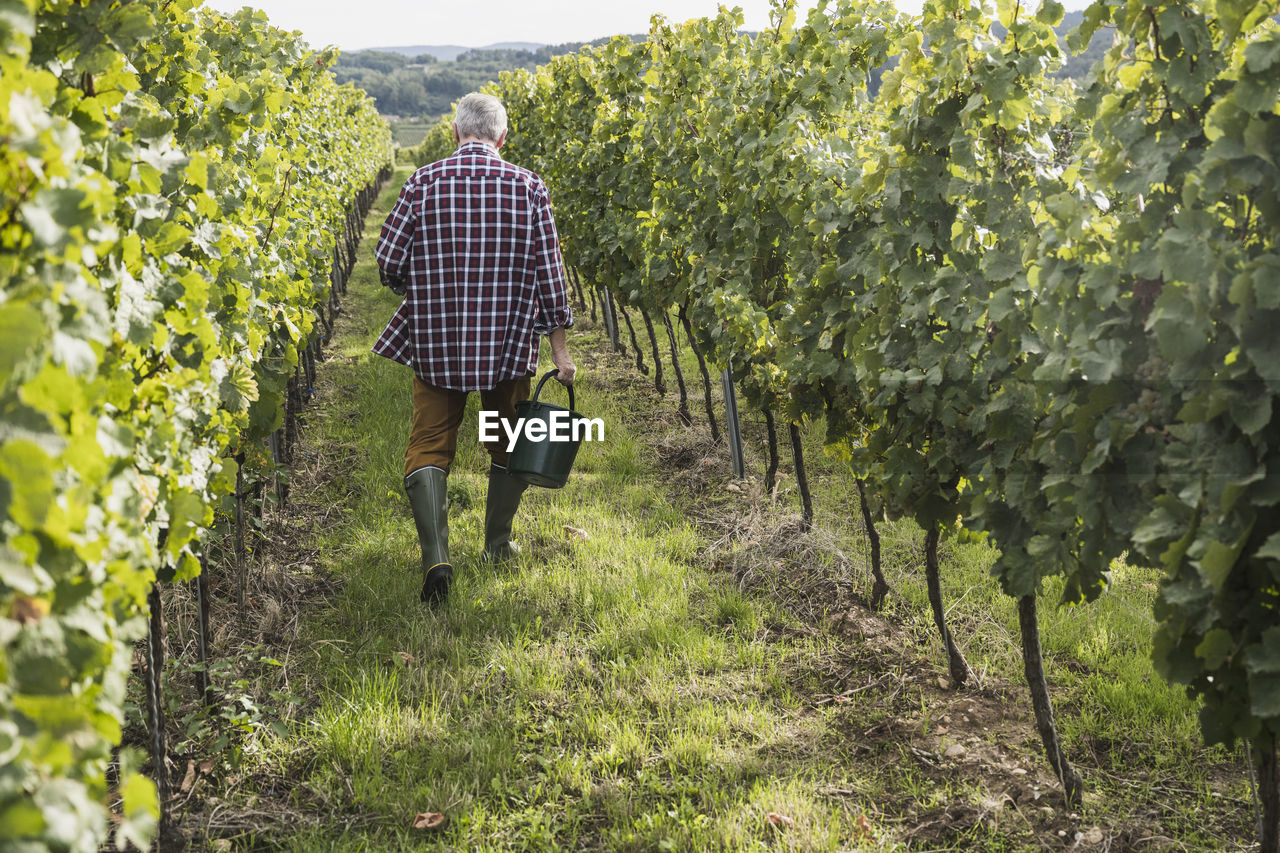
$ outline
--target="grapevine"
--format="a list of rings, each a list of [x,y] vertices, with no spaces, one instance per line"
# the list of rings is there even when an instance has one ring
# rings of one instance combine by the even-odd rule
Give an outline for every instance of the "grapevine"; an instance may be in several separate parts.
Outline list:
[[[919,521],[931,556],[939,538],[962,526],[986,536],[998,550],[995,578],[1018,603],[1026,672],[1046,753],[1072,802],[1083,786],[1059,745],[1039,648],[1036,595],[1046,577],[1062,576],[1065,605],[1103,595],[1120,556],[1167,569],[1156,608],[1155,658],[1161,673],[1203,699],[1202,724],[1208,742],[1250,741],[1263,804],[1260,837],[1268,853],[1280,846],[1280,777],[1275,754],[1280,724],[1280,529],[1276,421],[1280,199],[1280,41],[1271,4],[1249,0],[1188,0],[1159,4],[1094,2],[1073,42],[1082,47],[1101,26],[1115,27],[1114,46],[1080,93],[1052,81],[1062,53],[1052,28],[1064,14],[1058,2],[930,0],[915,21],[867,0],[820,4],[801,25],[791,3],[776,3],[772,27],[749,37],[733,12],[676,26],[656,18],[647,43],[616,42],[503,78],[490,90],[504,99],[518,129],[511,158],[543,173],[563,213],[565,256],[594,288],[607,288],[670,332],[673,312],[717,368],[730,367],[753,406],[784,411],[790,423],[824,416],[832,451],[846,457],[868,507]],[[929,580],[939,631],[948,638],[935,576]],[[956,644],[948,643],[954,681],[968,676]]]
[[[348,211],[389,161],[390,132],[363,93],[332,83],[330,52],[314,52],[248,9],[225,17],[188,0],[99,3],[23,0],[0,17],[0,136],[4,137],[0,218],[0,390],[4,435],[0,456],[0,701],[0,841],[63,850],[96,850],[107,840],[107,764],[121,737],[122,706],[133,641],[146,631],[149,596],[157,579],[189,580],[199,574],[201,542],[216,507],[237,483],[236,451],[279,430],[291,384],[313,353],[325,309],[330,311]],[[124,803],[115,841],[147,847],[158,817],[155,784],[122,764],[117,790]]]

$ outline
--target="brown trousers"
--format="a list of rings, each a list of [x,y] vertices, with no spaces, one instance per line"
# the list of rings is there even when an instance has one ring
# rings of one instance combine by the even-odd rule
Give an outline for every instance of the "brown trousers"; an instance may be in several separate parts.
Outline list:
[[[434,466],[448,471],[456,452],[458,432],[464,415],[468,392],[442,388],[428,384],[415,375],[413,382],[413,424],[405,460],[405,476],[423,467]],[[502,419],[514,423],[516,418],[515,403],[529,398],[531,382],[530,376],[499,382],[495,388],[480,391],[482,410],[497,411]],[[494,463],[505,467],[508,460],[506,432],[499,427],[497,442],[483,442]]]

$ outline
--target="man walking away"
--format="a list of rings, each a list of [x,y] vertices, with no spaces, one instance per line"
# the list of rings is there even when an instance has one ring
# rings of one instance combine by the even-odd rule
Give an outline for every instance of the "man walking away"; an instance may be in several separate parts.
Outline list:
[[[418,169],[407,181],[383,226],[375,253],[384,284],[405,297],[372,351],[413,368],[413,421],[405,462],[405,486],[421,545],[424,581],[420,599],[434,605],[444,599],[453,575],[448,546],[446,484],[469,391],[480,391],[483,409],[495,412],[514,427],[516,402],[527,399],[537,363],[539,335],[548,335],[560,382],[571,385],[576,369],[567,349],[565,330],[574,323],[547,189],[537,174],[505,162],[498,153],[507,136],[507,115],[499,99],[473,92],[459,102],[453,128],[458,147],[452,156]],[[486,505],[484,559],[502,561],[517,551],[510,539],[512,520],[526,486],[507,474],[507,451],[502,440],[485,444],[491,458]]]

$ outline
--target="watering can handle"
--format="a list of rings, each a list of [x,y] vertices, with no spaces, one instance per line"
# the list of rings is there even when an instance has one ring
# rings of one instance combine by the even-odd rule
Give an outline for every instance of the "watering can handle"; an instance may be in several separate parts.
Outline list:
[[[536,403],[543,387],[547,381],[558,374],[558,368],[553,368],[544,375],[539,382],[530,401],[532,403]],[[572,384],[564,386],[568,389],[570,411],[575,410],[575,396]]]

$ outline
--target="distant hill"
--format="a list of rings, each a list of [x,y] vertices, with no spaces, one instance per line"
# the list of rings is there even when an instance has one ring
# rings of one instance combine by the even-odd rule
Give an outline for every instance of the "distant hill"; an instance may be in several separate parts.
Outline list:
[[[534,52],[545,45],[541,43],[523,42],[502,42],[480,47],[467,47],[455,45],[427,45],[374,47],[366,50],[384,53],[392,53],[410,57],[417,57],[423,55],[430,55],[441,61],[449,62],[454,61],[462,54],[471,51],[504,50]]]
[[[497,78],[501,71],[536,68],[557,55],[575,52],[585,45],[579,42],[551,45],[522,42],[507,42],[480,48],[420,45],[393,47],[341,53],[333,69],[338,83],[353,83],[374,98],[381,113],[388,116],[430,122],[449,111],[453,102],[465,94],[477,90]],[[589,43],[594,46],[608,42],[608,38]],[[632,40],[643,40],[647,36],[635,35]]]
[[[501,71],[519,68],[532,69],[548,61],[555,55],[574,52],[582,47],[580,42],[552,45],[529,42],[503,42],[477,48],[449,45],[415,45],[393,46],[341,53],[334,70],[339,82],[351,82],[369,92],[383,114],[427,123],[448,112],[452,103],[467,92],[474,91],[496,78]],[[1082,83],[1096,60],[1102,56],[1111,42],[1113,31],[1105,28],[1095,34],[1088,48],[1081,54],[1071,55],[1054,76]],[[1056,29],[1065,44],[1067,34],[1078,26],[1084,17],[1081,11],[1066,13],[1063,21]],[[872,74],[873,91],[884,68]],[[643,41],[646,35],[631,35],[632,40]],[[609,39],[597,39],[591,45],[604,44]]]

